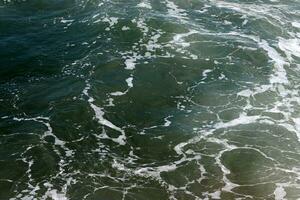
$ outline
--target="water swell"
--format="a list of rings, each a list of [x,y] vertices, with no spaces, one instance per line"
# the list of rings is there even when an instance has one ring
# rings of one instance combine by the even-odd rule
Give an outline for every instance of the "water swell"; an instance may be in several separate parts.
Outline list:
[[[293,3],[273,1],[257,4],[253,1],[249,3],[226,1],[185,2],[167,0],[161,2],[147,1],[135,2],[83,1],[77,5],[81,8],[70,15],[49,20],[52,24],[59,23],[67,36],[76,34],[80,39],[64,40],[66,59],[59,75],[78,83],[76,87],[64,85],[77,92],[65,99],[53,98],[45,110],[50,109],[50,116],[33,113],[32,117],[22,114],[22,105],[27,105],[22,96],[17,99],[12,114],[0,118],[8,121],[37,123],[43,126],[38,145],[25,144],[27,150],[18,156],[27,167],[23,175],[28,178],[19,181],[19,187],[15,187],[11,199],[48,199],[76,199],[76,195],[82,199],[105,198],[125,199],[146,198],[151,187],[161,192],[149,199],[259,199],[271,198],[278,199],[299,198],[299,147],[300,135],[298,63],[299,59],[299,26],[297,20],[291,20],[288,15],[298,15],[289,10]],[[58,158],[55,162],[56,169],[50,170],[48,175],[36,178],[34,165],[39,162],[31,151],[40,146],[49,146],[45,153]],[[85,108],[79,121],[75,121],[72,106]],[[70,129],[64,133],[51,126],[62,123]],[[59,108],[66,113],[66,117],[57,119]],[[79,37],[80,32],[85,32],[89,37]],[[3,6],[13,6],[15,2],[7,2]],[[72,135],[77,131],[81,133],[80,137]],[[131,10],[125,12],[122,6]],[[15,84],[22,84],[15,78]],[[79,192],[74,191],[76,187],[80,188]],[[69,125],[73,119],[76,123]],[[7,179],[9,183],[16,180]]]

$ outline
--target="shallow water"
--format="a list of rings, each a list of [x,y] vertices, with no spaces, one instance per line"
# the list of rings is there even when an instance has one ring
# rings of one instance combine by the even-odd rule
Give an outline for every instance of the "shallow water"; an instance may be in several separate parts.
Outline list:
[[[35,0],[29,1],[5,0],[0,3],[0,199],[51,199],[55,200],[104,199],[182,200],[217,199],[300,199],[300,3],[296,0],[225,0],[158,0],[127,1],[71,0],[63,1]]]

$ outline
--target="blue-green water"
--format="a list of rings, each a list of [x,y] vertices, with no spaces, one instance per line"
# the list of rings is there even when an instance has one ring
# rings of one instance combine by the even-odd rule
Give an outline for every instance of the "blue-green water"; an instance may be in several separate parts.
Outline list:
[[[140,0],[80,0],[1,0],[0,8],[0,199],[21,200],[41,199],[50,200],[148,200],[269,199],[300,199],[300,5],[298,0]]]

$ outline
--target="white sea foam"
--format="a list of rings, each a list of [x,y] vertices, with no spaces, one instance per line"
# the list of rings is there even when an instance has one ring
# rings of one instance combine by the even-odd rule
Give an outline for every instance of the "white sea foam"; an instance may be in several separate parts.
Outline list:
[[[238,3],[234,2],[230,2],[215,0],[210,0],[210,2],[220,8],[224,8],[232,10],[238,13],[239,13],[243,14],[244,18],[248,16],[250,16],[256,18],[260,18],[264,17],[265,20],[269,23],[275,26],[279,26],[271,20],[268,18],[273,18],[277,20],[278,23],[284,24],[284,23],[279,15],[274,15],[272,11],[274,11],[274,7],[270,6],[272,5],[265,4],[261,5],[255,4],[251,4],[239,2]]]
[[[104,118],[104,114],[105,114],[101,108],[97,106],[92,103],[91,102],[91,107],[94,111],[95,112],[95,116],[99,123],[110,128],[115,130],[121,133],[121,135],[117,138],[113,138],[112,140],[120,144],[120,145],[124,145],[126,144],[125,140],[126,140],[125,132],[120,128],[116,126],[111,122]]]
[[[126,79],[127,84],[129,88],[132,88],[133,86],[133,77],[130,77]]]
[[[245,19],[242,24],[242,26],[244,26],[249,22],[247,21],[249,20]]]
[[[138,59],[134,58],[129,58],[125,60],[125,65],[126,65],[125,69],[130,70],[131,70],[135,69],[136,61]]]
[[[89,83],[87,81],[87,84],[83,91],[83,95],[84,94],[89,98],[88,101],[91,107],[94,111],[95,115],[95,117],[99,123],[114,130],[122,134],[117,138],[111,138],[113,141],[121,145],[125,145],[126,143],[126,138],[125,131],[118,127],[108,120],[104,118],[105,112],[104,114],[103,108],[101,108],[95,105],[94,102],[94,98],[91,97],[88,92],[89,91],[91,87]]]
[[[136,23],[137,27],[140,28],[140,29],[143,33],[145,35],[149,32],[149,28],[145,22],[143,18],[139,18],[137,21],[137,19],[133,19],[132,22],[135,23]]]
[[[137,7],[142,8],[152,9],[152,7],[150,3],[146,1],[144,1],[140,3],[137,5]]]
[[[202,74],[203,78],[201,79],[206,79],[207,78],[207,74],[213,71],[209,69],[207,69],[203,71]]]
[[[66,164],[65,159],[62,158],[64,154],[67,158],[71,158],[74,154],[73,150],[71,150],[66,146],[64,141],[60,140],[55,134],[50,124],[50,118],[46,117],[21,118],[15,117],[13,119],[20,122],[23,121],[32,121],[36,122],[41,123],[47,127],[47,129],[41,137],[41,139],[45,139],[45,137],[50,136],[54,138],[54,152],[60,157],[60,161],[58,163],[59,168],[59,172],[56,176],[60,176],[62,177],[67,175],[65,172],[64,167]],[[28,183],[28,188],[30,189],[29,193],[19,194],[18,199],[33,199],[37,196],[37,192],[41,189],[39,185],[33,185],[32,171],[32,167],[35,161],[33,160],[29,160],[28,158],[24,157],[23,156],[22,161],[28,164],[28,170],[27,168],[26,175],[27,173],[29,179],[27,185]],[[55,189],[51,189],[53,185],[49,183],[44,185],[49,188],[48,189],[44,196],[41,199],[51,198],[55,200],[61,200],[59,199],[67,200],[66,194],[66,190],[67,186],[71,184],[71,182],[73,179],[69,181],[66,181],[65,188],[63,189],[59,192]],[[22,153],[24,154],[32,148],[35,146],[30,146]],[[60,149],[63,149],[65,154],[61,153]],[[59,149],[56,147],[58,146],[62,147]],[[11,198],[11,200],[15,199]]]
[[[253,91],[249,90],[251,89],[245,89],[247,90],[243,90],[237,93],[238,97],[239,96],[249,97],[253,95]]]
[[[158,43],[158,39],[162,36],[160,35],[162,34],[159,33],[155,34],[152,36],[150,38],[147,45],[145,45],[148,51],[152,51],[152,52],[162,47],[161,44]]]
[[[47,129],[42,136],[42,140],[43,139],[47,136],[50,136],[54,138],[54,144],[57,145],[58,145],[65,149],[70,150],[65,147],[65,142],[59,139],[53,132],[53,130],[49,122],[50,120],[50,118],[46,117],[42,117],[26,118],[22,118],[14,117],[13,120],[18,121],[33,121],[38,122],[44,124],[47,128]]]
[[[274,65],[275,67],[274,72],[275,72],[272,76],[271,74],[270,82],[273,83],[287,84],[289,82],[287,78],[287,74],[285,69],[284,68],[285,65],[290,65],[285,60],[274,48],[270,47],[268,43],[264,40],[260,41],[262,42],[259,42],[260,47],[267,51],[269,57],[275,62]]]
[[[300,28],[300,23],[298,22],[292,22],[292,26],[298,28]]]
[[[61,23],[71,23],[75,20],[67,20],[63,19],[62,18]]]
[[[122,31],[126,31],[131,29],[127,26],[123,26],[122,29]]]
[[[275,198],[275,200],[285,200],[286,192],[282,186],[278,185],[275,190],[274,192]]]
[[[297,38],[289,39],[279,38],[279,40],[278,45],[281,50],[285,53],[290,61],[292,61],[292,55],[297,57],[300,58],[300,40]]]
[[[178,45],[184,47],[189,47],[190,45],[190,43],[186,42],[184,39],[184,38],[196,33],[198,33],[198,32],[194,30],[190,30],[189,32],[185,33],[177,34],[174,36],[172,41],[170,41],[170,44],[173,44]]]
[[[289,66],[289,63],[272,47],[269,44],[266,40],[262,40],[259,38],[255,36],[242,34],[240,33],[234,32],[230,32],[229,35],[232,35],[240,37],[244,37],[252,40],[256,42],[260,48],[261,48],[266,51],[266,52],[271,60],[274,64],[274,70],[273,68],[274,73],[270,75],[270,83],[273,84],[288,84],[289,82],[287,77],[287,73],[284,67],[287,66]]]
[[[221,191],[216,191],[212,193],[207,194],[213,199],[221,199]]]
[[[47,192],[47,196],[53,200],[68,200],[68,198],[64,195],[66,194],[60,193],[55,189],[54,189],[52,190],[51,190]]]
[[[187,19],[187,14],[185,10],[178,7],[174,2],[167,0],[166,1],[166,5],[168,9],[168,14],[173,17],[180,19]]]
[[[111,27],[118,23],[118,18],[116,17],[106,17],[101,21],[105,22],[108,22],[110,27]]]
[[[166,127],[170,126],[172,122],[168,119],[172,117],[173,116],[169,116],[164,119],[165,121],[164,125],[162,126]]]
[[[115,96],[122,96],[126,94],[128,92],[126,91],[124,92],[118,91],[114,92],[111,92],[110,95]]]
[[[290,130],[296,134],[299,142],[300,142],[300,118],[292,118],[293,121],[295,125],[295,128],[291,127],[288,129]]]
[[[258,116],[248,116],[244,113],[241,113],[239,117],[228,122],[221,122],[217,123],[214,127],[217,129],[233,127],[238,125],[242,125],[254,123],[262,117]]]

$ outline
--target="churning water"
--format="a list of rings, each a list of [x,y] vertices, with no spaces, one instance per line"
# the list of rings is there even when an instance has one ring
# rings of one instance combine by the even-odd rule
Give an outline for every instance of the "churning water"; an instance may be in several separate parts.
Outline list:
[[[300,0],[74,0],[2,0],[0,4],[0,193],[0,199],[21,200],[41,199],[66,200],[168,200],[231,199],[300,199]]]

